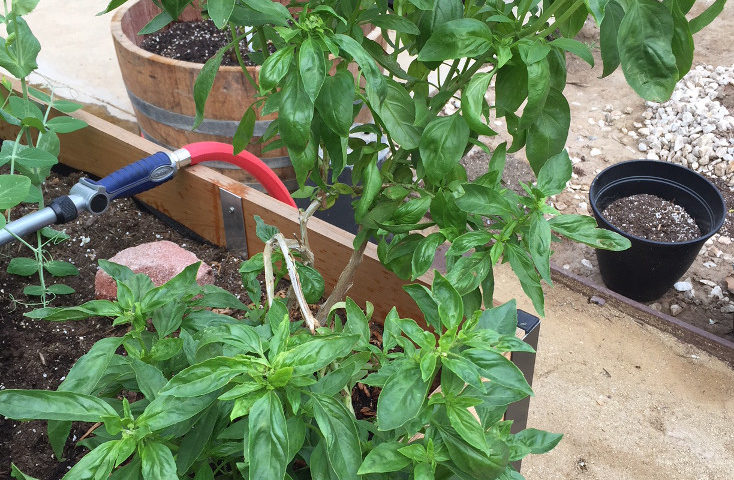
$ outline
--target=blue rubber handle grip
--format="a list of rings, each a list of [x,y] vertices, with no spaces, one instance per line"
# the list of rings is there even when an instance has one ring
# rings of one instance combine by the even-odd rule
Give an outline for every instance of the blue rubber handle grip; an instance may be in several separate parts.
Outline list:
[[[153,155],[126,166],[97,181],[97,184],[105,187],[110,199],[131,196],[146,191],[171,179],[174,175],[176,170],[167,154],[163,152],[159,152]]]

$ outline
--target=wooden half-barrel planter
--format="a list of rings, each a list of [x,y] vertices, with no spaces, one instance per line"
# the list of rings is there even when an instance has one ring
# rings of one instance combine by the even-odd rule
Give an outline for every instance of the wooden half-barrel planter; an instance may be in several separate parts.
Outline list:
[[[144,37],[136,34],[161,11],[149,0],[140,0],[117,9],[111,23],[112,35],[124,83],[135,113],[142,136],[165,148],[176,149],[190,143],[202,141],[217,141],[231,144],[238,125],[244,113],[258,95],[257,90],[247,78],[239,66],[221,66],[216,77],[204,109],[204,120],[196,130],[192,131],[196,110],[193,95],[194,84],[203,64],[171,59],[149,52],[140,47]],[[257,141],[265,132],[271,121],[277,117],[277,113],[262,116],[257,108],[253,139],[246,149],[260,158],[282,179],[291,192],[297,189],[294,171],[285,146],[264,152],[265,144]],[[218,162],[210,164],[230,177],[257,188],[257,184],[251,176],[226,164]],[[201,20],[198,8],[188,7],[179,18],[183,21]],[[248,66],[247,71],[256,84],[259,79],[260,66]],[[363,109],[356,118],[357,123],[368,121],[371,117],[367,109]],[[372,28],[368,34],[369,39],[381,41],[380,29]],[[352,67],[353,73],[357,75],[356,67]],[[288,4],[290,0],[284,0],[280,3]]]

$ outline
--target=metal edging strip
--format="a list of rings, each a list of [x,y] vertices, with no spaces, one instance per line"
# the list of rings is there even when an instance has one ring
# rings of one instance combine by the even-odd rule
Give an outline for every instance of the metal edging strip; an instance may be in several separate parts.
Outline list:
[[[225,236],[226,248],[242,254],[244,258],[248,258],[248,250],[244,216],[242,208],[242,198],[220,187],[220,199]]]
[[[541,323],[539,318],[521,310],[518,310],[518,327],[525,331],[525,335],[523,339],[527,343],[537,351]],[[525,429],[527,425],[530,402],[529,395],[522,400],[510,405],[505,414],[505,420],[514,420],[511,429],[511,433],[516,433]],[[536,354],[525,352],[513,352],[511,355],[511,360],[522,372],[531,388],[532,386],[535,366]],[[512,467],[519,472],[521,468],[521,461],[512,462]]]

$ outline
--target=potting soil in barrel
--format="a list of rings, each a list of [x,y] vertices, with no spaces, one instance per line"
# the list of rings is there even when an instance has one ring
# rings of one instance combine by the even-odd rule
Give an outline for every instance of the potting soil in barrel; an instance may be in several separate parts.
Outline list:
[[[230,43],[231,39],[229,31],[225,30],[219,30],[211,20],[204,20],[200,21],[176,22],[171,24],[169,28],[147,35],[139,46],[153,53],[169,58],[197,63],[204,63],[212,57],[223,47]],[[243,39],[240,43],[240,48],[243,55],[244,64],[251,66],[256,65],[246,56],[249,49],[247,41]],[[222,65],[232,66],[239,64],[233,52],[229,54],[223,56]],[[274,47],[269,45],[271,53],[274,52]]]
[[[603,210],[602,215],[612,224],[618,228],[632,235],[650,240],[664,242],[680,242],[692,240],[701,236],[702,232],[691,216],[679,205],[650,194],[640,194],[615,200]]]

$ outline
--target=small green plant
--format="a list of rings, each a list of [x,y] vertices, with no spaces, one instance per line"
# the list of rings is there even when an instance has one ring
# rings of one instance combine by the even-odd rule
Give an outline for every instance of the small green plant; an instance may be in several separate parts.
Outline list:
[[[8,33],[6,38],[0,38],[0,66],[4,68],[20,82],[21,96],[14,92],[12,83],[5,77],[2,81],[3,93],[0,108],[2,120],[18,127],[16,139],[3,141],[0,151],[0,167],[7,165],[9,173],[0,175],[0,210],[5,212],[0,218],[0,229],[11,219],[11,209],[22,203],[34,204],[42,209],[44,201],[41,188],[52,166],[56,164],[60,149],[58,134],[72,132],[84,127],[85,123],[77,119],[62,116],[50,118],[52,108],[67,113],[77,110],[80,106],[71,102],[56,99],[50,95],[28,86],[26,78],[37,68],[36,58],[40,50],[40,45],[22,16],[33,11],[39,0],[15,0],[9,9],[8,2],[4,1],[4,15],[0,16]],[[8,273],[26,277],[38,274],[39,284],[26,286],[23,291],[26,295],[40,297],[40,303],[45,306],[53,296],[73,293],[74,289],[62,283],[48,284],[45,273],[58,277],[78,274],[78,270],[70,263],[53,259],[46,250],[47,246],[69,238],[64,234],[47,227],[36,233],[35,244],[19,239],[32,253],[33,257],[13,257],[7,267]],[[45,110],[41,110],[33,98],[46,103]]]
[[[510,434],[511,422],[502,420],[508,405],[533,394],[521,371],[504,355],[511,351],[533,352],[532,348],[515,336],[517,321],[515,302],[484,311],[467,312],[458,291],[437,271],[431,289],[416,284],[406,287],[416,300],[433,332],[392,310],[385,319],[381,346],[370,343],[371,304],[363,310],[349,298],[331,308],[327,324],[311,330],[306,323],[292,320],[284,303],[268,294],[268,308],[249,308],[221,288],[196,285],[196,263],[162,286],[156,288],[147,277],[102,260],[99,266],[117,281],[118,301],[91,301],[74,308],[42,308],[26,315],[51,321],[79,320],[92,316],[110,317],[114,323],[131,325],[125,336],[101,339],[76,364],[56,391],[0,390],[0,415],[16,419],[48,419],[50,441],[59,456],[73,421],[99,422],[105,426],[80,443],[91,450],[64,476],[65,480],[144,478],[266,479],[446,478],[521,478],[509,464],[531,453],[543,453],[553,448],[562,436],[532,429]],[[356,415],[352,402],[352,390],[367,386],[379,393],[375,416]],[[210,307],[238,309],[244,314],[242,320],[211,312]],[[271,230],[260,232],[270,239],[281,234]]]

